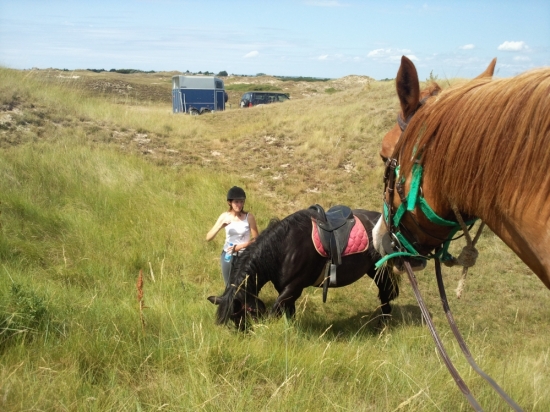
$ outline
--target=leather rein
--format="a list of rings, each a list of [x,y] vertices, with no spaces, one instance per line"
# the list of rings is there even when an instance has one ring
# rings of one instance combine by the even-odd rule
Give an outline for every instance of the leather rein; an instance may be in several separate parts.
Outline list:
[[[431,237],[441,241],[441,246],[437,247],[435,255],[421,254],[411,245],[416,245],[417,241],[411,241],[412,233],[400,223],[400,216],[396,223],[394,219],[399,212],[393,208],[395,192],[399,195],[402,207],[407,201],[404,181],[396,179],[396,170],[399,166],[399,156],[387,159],[384,177],[384,217],[388,232],[382,242],[387,253],[394,257],[401,257],[404,261],[404,265],[421,311],[434,340],[439,353],[455,382],[474,410],[479,411],[483,410],[452,363],[436,330],[423,298],[419,290],[417,281],[409,260],[417,258],[425,259],[434,258],[437,282],[443,308],[452,331],[464,355],[471,366],[481,377],[485,379],[510,407],[516,411],[523,411],[500,387],[500,386],[477,365],[456,325],[447,300],[441,272],[441,257],[446,258],[444,245],[452,240],[452,235],[447,239],[441,239],[429,233],[422,229],[411,212],[411,206],[400,214],[409,213],[418,228]],[[459,222],[455,224],[462,229],[468,240],[468,246],[473,247],[472,243],[465,224],[457,210],[453,208]],[[397,119],[402,132],[399,140],[403,137],[404,132],[415,111],[404,120],[400,112]],[[481,226],[474,242],[478,239],[481,232]],[[425,102],[426,98],[420,102],[420,108]],[[420,182],[417,190],[421,191]],[[381,264],[382,260],[377,263],[377,267]],[[463,267],[467,272],[467,265]],[[416,207],[416,202],[412,205]]]

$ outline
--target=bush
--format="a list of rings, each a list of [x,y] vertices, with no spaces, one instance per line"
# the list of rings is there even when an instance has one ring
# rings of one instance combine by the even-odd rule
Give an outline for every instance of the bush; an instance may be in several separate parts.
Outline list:
[[[21,284],[13,283],[11,286],[10,294],[7,305],[0,314],[0,348],[17,335],[25,337],[32,333],[36,333],[47,321],[49,317],[44,298],[37,295],[34,291],[26,289]]]

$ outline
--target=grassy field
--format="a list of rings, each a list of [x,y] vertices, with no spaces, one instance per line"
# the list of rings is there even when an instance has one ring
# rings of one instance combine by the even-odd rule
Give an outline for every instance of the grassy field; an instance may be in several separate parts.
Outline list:
[[[218,260],[223,236],[208,244],[203,238],[225,207],[226,189],[236,183],[248,192],[247,206],[255,215],[262,230],[272,217],[281,217],[317,202],[327,207],[338,203],[380,211],[383,167],[378,155],[381,137],[394,124],[397,106],[393,82],[378,82],[354,76],[325,82],[282,82],[275,85],[294,97],[287,103],[241,110],[235,106],[225,112],[195,117],[171,114],[169,73],[127,75],[47,71],[25,72],[0,69],[0,410],[5,411],[184,411],[195,410],[218,411],[457,411],[470,409],[441,361],[406,280],[401,284],[401,295],[394,303],[394,316],[386,330],[377,329],[377,289],[368,278],[348,287],[330,291],[325,305],[319,289],[307,289],[298,303],[296,319],[266,319],[244,334],[214,324],[215,308],[205,297],[224,291]],[[453,295],[461,270],[444,268],[450,303],[458,324],[478,364],[502,386],[527,412],[550,410],[549,318],[550,294],[536,276],[489,230],[480,237],[478,263],[470,272],[462,299]],[[488,411],[508,410],[507,405],[470,369],[445,322],[431,263],[417,278],[450,356],[481,405]],[[120,93],[114,88],[94,89],[101,76],[105,82],[123,81],[134,93]],[[143,307],[140,311],[136,285],[140,271],[143,275]],[[277,294],[269,284],[260,297],[272,304]],[[255,81],[267,85],[278,80],[233,78],[226,84]]]

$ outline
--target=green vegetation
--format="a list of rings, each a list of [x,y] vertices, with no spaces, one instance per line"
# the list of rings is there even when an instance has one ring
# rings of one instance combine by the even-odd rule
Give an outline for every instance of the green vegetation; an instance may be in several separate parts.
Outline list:
[[[325,93],[329,94],[333,94],[339,91],[339,90],[336,89],[331,87],[332,88],[329,88],[325,89]]]
[[[248,190],[247,208],[256,214],[261,231],[273,216],[281,217],[317,202],[327,207],[338,203],[379,211],[383,168],[378,155],[380,139],[394,125],[397,102],[392,82],[372,82],[367,90],[361,87],[280,104],[193,117],[171,114],[169,103],[128,104],[116,94],[97,97],[82,86],[39,73],[0,69],[0,410],[134,411],[245,410],[280,411],[333,410],[374,411],[433,411],[470,410],[438,356],[407,282],[403,282],[389,328],[377,329],[377,290],[370,278],[330,292],[324,305],[320,289],[307,289],[298,304],[296,320],[266,319],[244,334],[214,324],[215,308],[205,297],[223,292],[218,259],[223,236],[208,244],[205,235],[225,207],[224,194],[235,183]],[[450,292],[460,278],[460,269],[444,269],[451,307],[476,361],[526,410],[545,411],[550,408],[548,351],[550,308],[550,292],[488,229],[479,240],[480,259],[470,271],[463,297],[459,301]],[[435,322],[457,368],[485,410],[507,410],[505,403],[470,369],[446,326],[431,265],[417,276]],[[269,306],[275,300],[276,293],[270,284],[260,294]],[[142,273],[144,307],[140,312],[136,282]],[[454,253],[464,245],[458,240]]]
[[[439,79],[438,75],[433,75],[433,70],[431,71],[430,72],[429,76],[425,81],[425,83],[429,83],[438,82],[439,80]]]
[[[231,91],[245,92],[252,91],[281,91],[281,88],[273,85],[267,84],[231,84],[229,85],[225,85],[225,89]]]

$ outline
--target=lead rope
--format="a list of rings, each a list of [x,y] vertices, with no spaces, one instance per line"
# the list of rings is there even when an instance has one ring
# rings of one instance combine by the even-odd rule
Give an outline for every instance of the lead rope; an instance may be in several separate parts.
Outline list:
[[[473,409],[478,412],[483,412],[483,410],[472,394],[470,390],[454,366],[444,347],[443,343],[440,338],[437,332],[425,303],[418,287],[417,281],[411,266],[408,260],[404,260],[404,265],[416,298],[422,313],[424,319],[433,338],[439,353],[444,363],[458,387]],[[437,258],[435,262],[440,262]]]
[[[452,363],[437,332],[422,296],[419,290],[416,278],[408,260],[404,260],[404,265],[422,314],[431,333],[439,353],[444,363],[458,387],[473,409],[478,412],[483,410],[472,394],[470,390]],[[439,258],[435,258],[435,262],[436,276],[442,304],[449,324],[454,335],[457,340],[462,351],[467,360],[473,369],[492,386],[495,390],[508,404],[511,408],[517,412],[524,412],[500,387],[497,383],[480,368],[474,360],[464,340],[457,327],[449,307],[443,283],[441,272],[441,266]]]
[[[460,254],[449,266],[456,264],[463,266],[462,275],[456,290],[455,290],[457,298],[460,299],[464,289],[468,268],[475,265],[479,253],[475,246],[480,236],[485,225],[482,221],[473,240],[470,235],[469,231],[456,205],[452,204],[452,208],[465,236],[467,244],[463,249]]]
[[[512,409],[517,412],[523,412],[523,409],[514,402],[502,389],[497,383],[478,366],[470,352],[457,326],[449,306],[446,295],[442,277],[440,260],[436,257],[435,264],[436,276],[442,304],[447,319],[453,333],[465,357],[473,369],[492,386],[495,391],[500,395],[503,400],[505,400]],[[472,403],[473,408],[475,409],[475,407]],[[467,266],[465,269],[467,272]]]

